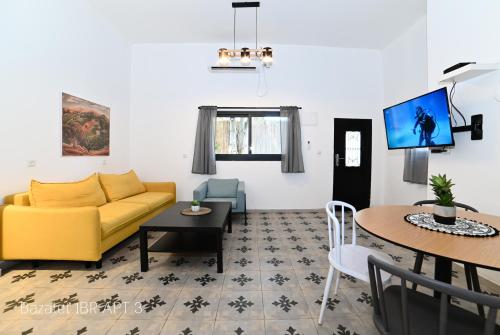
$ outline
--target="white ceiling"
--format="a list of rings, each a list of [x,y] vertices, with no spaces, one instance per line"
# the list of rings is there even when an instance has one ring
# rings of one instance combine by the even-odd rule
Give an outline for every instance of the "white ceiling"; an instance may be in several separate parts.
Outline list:
[[[426,0],[262,0],[259,14],[259,44],[270,44],[319,45],[330,46],[381,49],[421,18],[426,13]],[[130,43],[217,43],[231,48],[233,37],[233,11],[230,0],[90,0],[92,9],[117,28]],[[237,41],[244,42],[251,48],[255,33],[255,9],[237,9]]]

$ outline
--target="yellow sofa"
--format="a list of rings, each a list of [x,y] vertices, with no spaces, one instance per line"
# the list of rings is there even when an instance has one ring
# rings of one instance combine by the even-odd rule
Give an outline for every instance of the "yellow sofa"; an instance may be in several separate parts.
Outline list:
[[[136,232],[141,224],[151,219],[172,205],[176,203],[176,185],[172,182],[144,182],[141,193],[117,200],[109,198],[106,192],[106,202],[100,206],[70,207],[59,208],[57,207],[41,208],[31,205],[29,192],[15,194],[8,196],[4,199],[5,206],[0,207],[0,260],[58,260],[95,261],[99,265],[103,253]]]

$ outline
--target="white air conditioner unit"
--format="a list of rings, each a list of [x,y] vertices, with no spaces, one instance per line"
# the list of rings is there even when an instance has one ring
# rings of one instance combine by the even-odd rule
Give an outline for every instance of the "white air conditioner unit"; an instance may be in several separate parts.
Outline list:
[[[212,66],[208,69],[212,72],[255,72],[257,71],[257,67],[253,66]]]

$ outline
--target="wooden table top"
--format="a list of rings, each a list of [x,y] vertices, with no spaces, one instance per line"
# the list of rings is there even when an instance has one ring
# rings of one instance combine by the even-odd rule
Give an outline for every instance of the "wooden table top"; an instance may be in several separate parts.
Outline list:
[[[462,262],[496,270],[500,270],[500,236],[478,238],[454,235],[425,229],[406,222],[404,218],[409,213],[432,212],[432,207],[428,206],[378,206],[358,211],[355,217],[356,224],[375,236],[403,247],[435,256],[439,256]],[[476,220],[496,228],[500,230],[500,217],[457,209],[457,216]]]

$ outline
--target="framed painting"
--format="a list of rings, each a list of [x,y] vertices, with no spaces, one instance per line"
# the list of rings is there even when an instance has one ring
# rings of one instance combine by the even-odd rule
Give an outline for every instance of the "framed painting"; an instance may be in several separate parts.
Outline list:
[[[110,108],[66,93],[62,93],[62,156],[109,156],[110,152]]]

